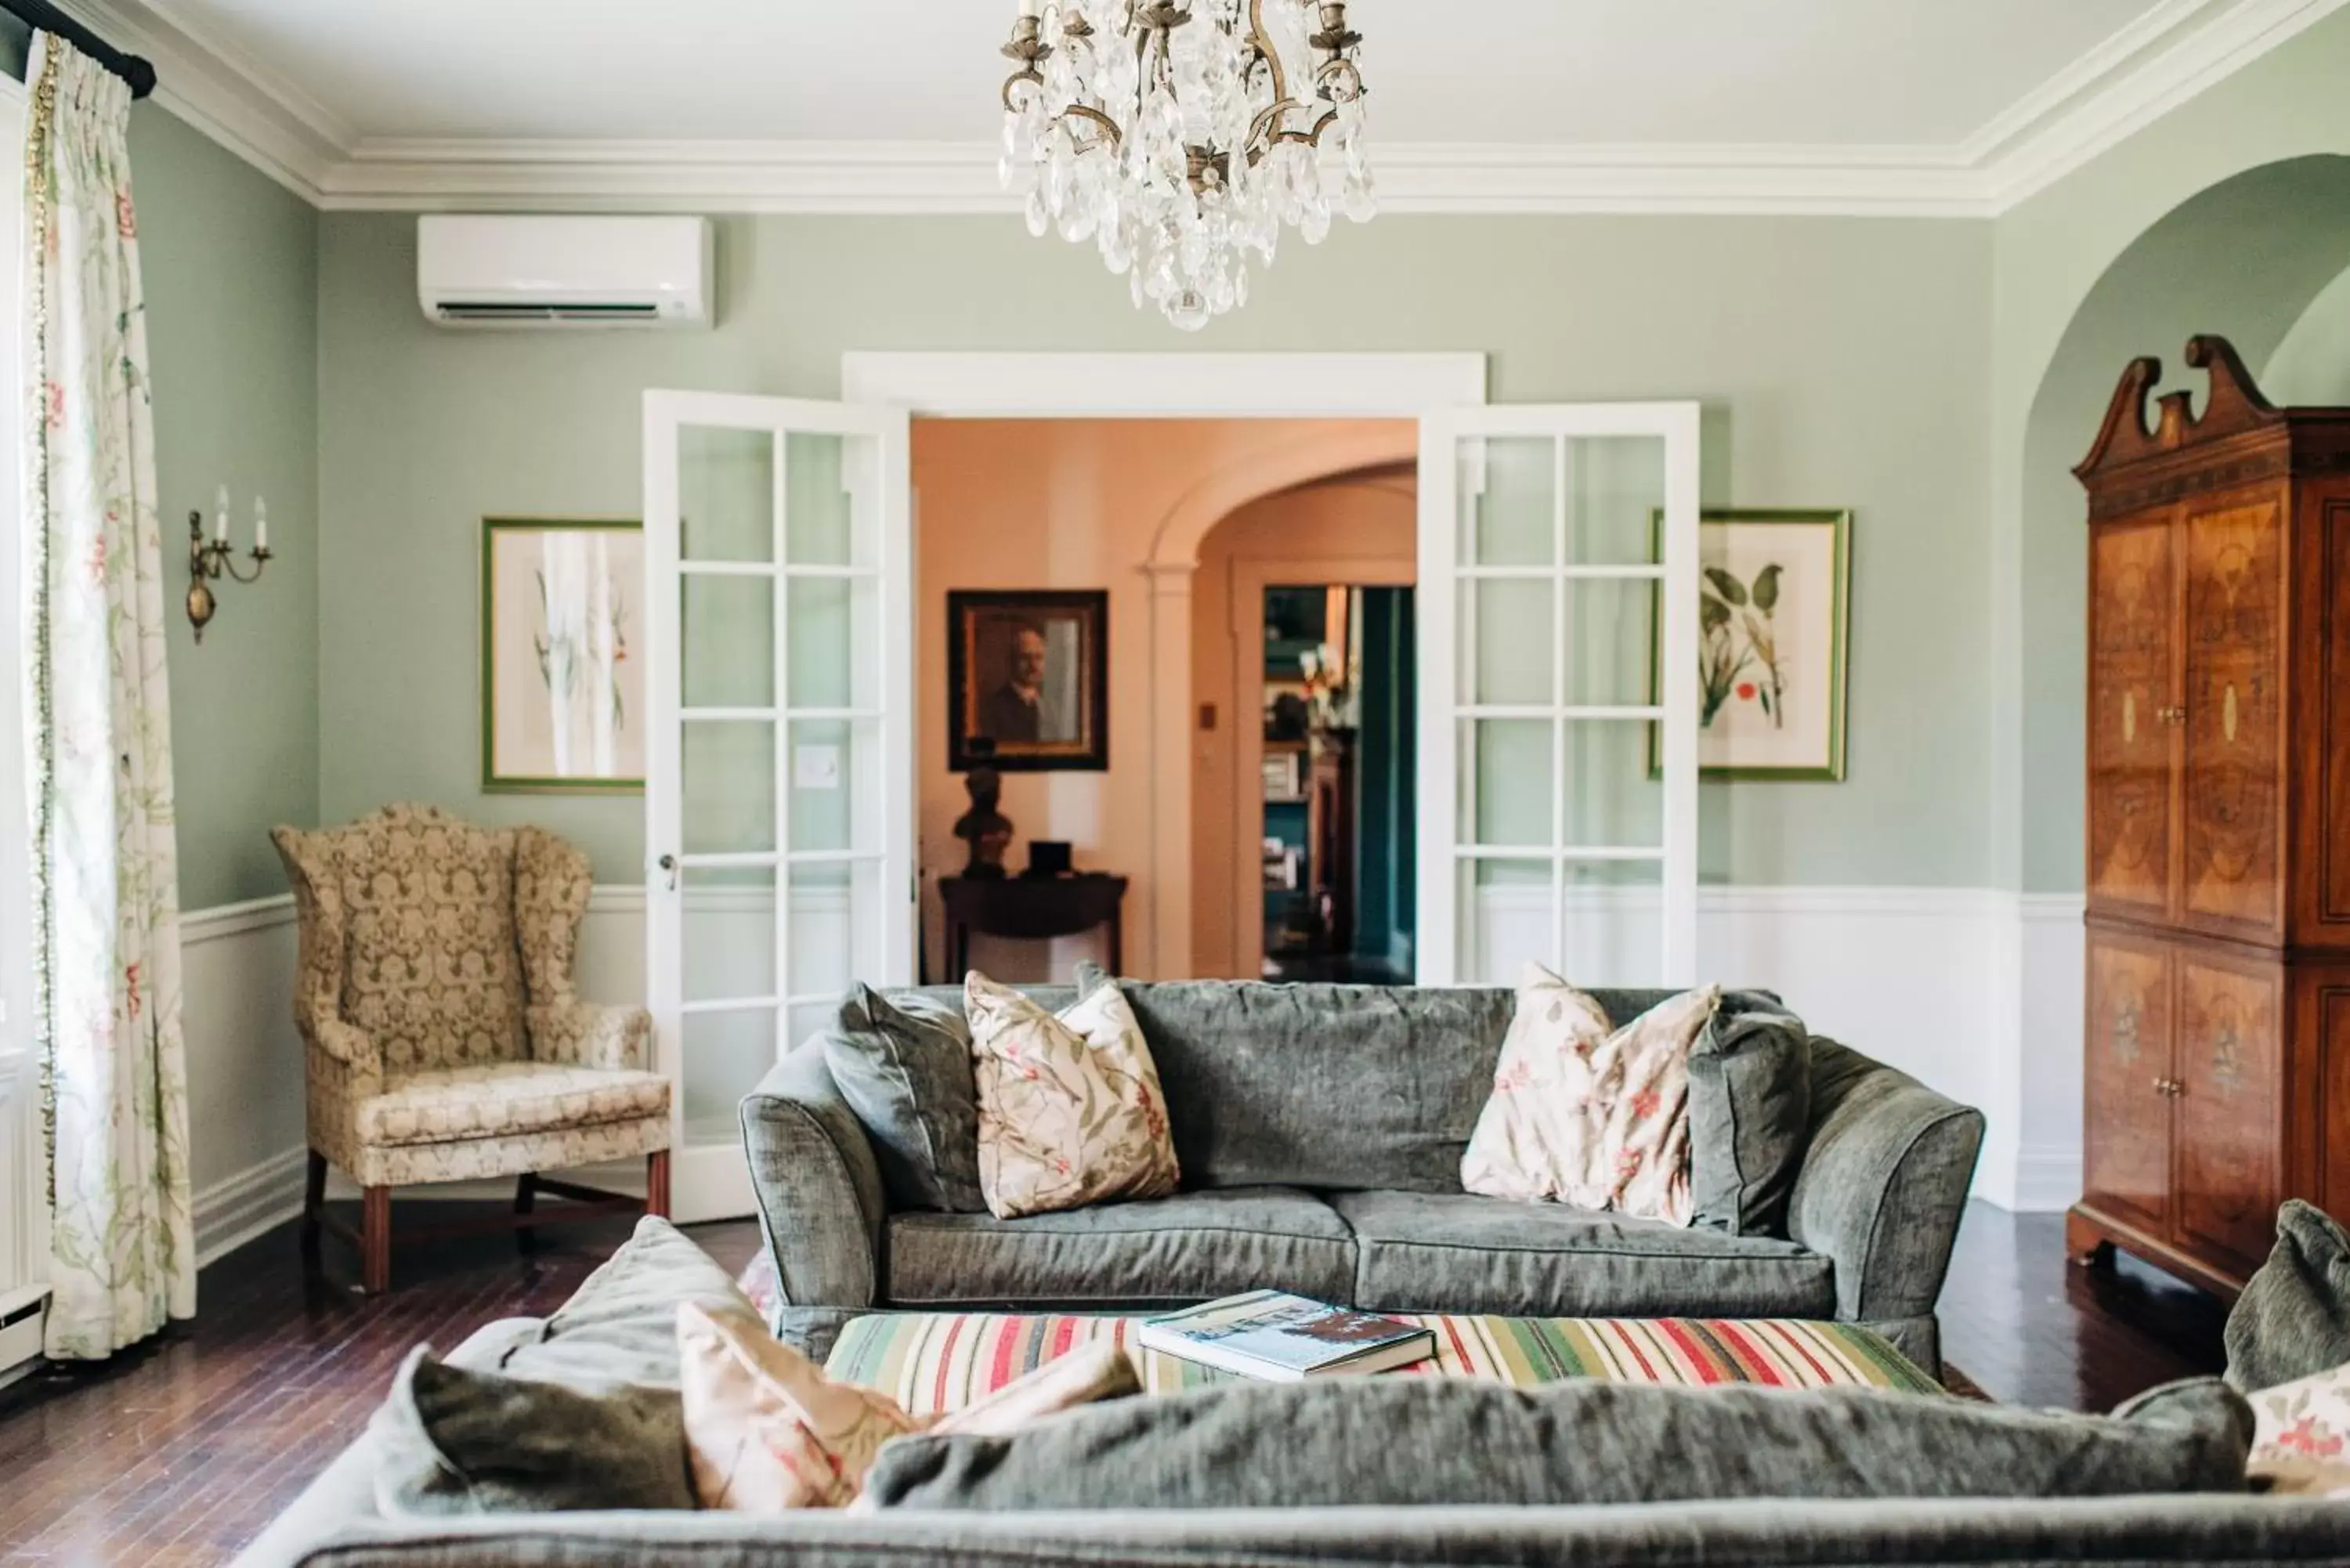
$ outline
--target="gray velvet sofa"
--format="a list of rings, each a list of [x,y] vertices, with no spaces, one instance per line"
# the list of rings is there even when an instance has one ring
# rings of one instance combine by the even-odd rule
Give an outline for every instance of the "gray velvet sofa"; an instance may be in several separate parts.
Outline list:
[[[1376,1310],[1592,1316],[1796,1317],[1863,1323],[1884,1334],[1925,1367],[1939,1369],[1936,1305],[1982,1134],[1982,1116],[1835,1042],[1811,1038],[1808,1126],[1779,1234],[1742,1234],[1468,1195],[1460,1189],[1460,1158],[1487,1094],[1514,1000],[1510,991],[1190,982],[1126,985],[1159,1072],[1185,1189],[1174,1197],[1010,1220],[892,1206],[870,1137],[832,1076],[821,1038],[791,1052],[743,1103],[743,1126],[763,1220],[786,1304],[778,1327],[822,1351],[841,1322],[886,1309],[1140,1310],[1270,1286]],[[1619,1023],[1668,993],[1595,992]],[[1066,1005],[1071,992],[1037,990],[1045,1005]]]

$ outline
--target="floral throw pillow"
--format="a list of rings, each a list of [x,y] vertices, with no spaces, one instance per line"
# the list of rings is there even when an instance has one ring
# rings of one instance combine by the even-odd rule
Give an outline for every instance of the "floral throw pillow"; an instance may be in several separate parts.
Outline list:
[[[966,978],[965,1006],[972,1034],[978,1105],[980,1185],[991,1213],[1001,1219],[1073,1209],[1107,1199],[1159,1198],[1176,1191],[1180,1174],[1154,1062],[1129,1005],[1116,984],[1102,984],[1056,1015],[1023,994],[973,971]]]
[[[1517,986],[1515,1009],[1497,1064],[1493,1089],[1479,1117],[1462,1161],[1462,1185],[1467,1191],[1523,1201],[1547,1201],[1689,1224],[1692,1214],[1688,1116],[1689,1054],[1721,1001],[1719,986],[1684,992],[1616,1029],[1595,1000],[1538,964],[1528,963]]]
[[[2273,1492],[2350,1500],[2350,1363],[2329,1370],[2248,1396],[2255,1416],[2254,1442],[2246,1469],[2249,1478],[2269,1480]]]
[[[690,1301],[678,1307],[677,1334],[688,1469],[702,1508],[761,1513],[845,1506],[856,1499],[876,1452],[889,1439],[922,1427],[893,1400],[870,1389],[831,1381],[805,1355],[772,1337],[755,1315],[745,1309],[709,1310]]]

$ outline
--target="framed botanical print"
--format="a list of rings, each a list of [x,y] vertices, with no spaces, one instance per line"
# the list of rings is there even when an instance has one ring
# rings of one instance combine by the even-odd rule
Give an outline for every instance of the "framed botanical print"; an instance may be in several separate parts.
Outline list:
[[[984,765],[1005,771],[1102,771],[1108,767],[1107,717],[1107,592],[1101,590],[962,591],[948,593],[949,760],[952,772]]]
[[[1846,510],[1742,510],[1705,511],[1700,518],[1699,762],[1703,774],[1730,778],[1838,781],[1846,777],[1851,513]],[[1651,657],[1651,700],[1661,701],[1661,657]],[[1651,772],[1660,767],[1660,732],[1650,727]]]
[[[488,518],[484,522],[481,574],[482,788],[486,792],[619,793],[641,791],[645,774],[643,664],[636,644],[643,598],[644,556],[641,524],[632,521]]]

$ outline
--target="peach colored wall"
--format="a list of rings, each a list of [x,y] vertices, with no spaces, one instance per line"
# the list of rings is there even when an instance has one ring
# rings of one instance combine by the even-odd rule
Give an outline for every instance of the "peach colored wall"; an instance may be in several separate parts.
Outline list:
[[[1002,809],[1015,824],[1014,870],[1033,837],[1069,839],[1079,867],[1118,871],[1131,878],[1125,909],[1126,969],[1145,978],[1191,973],[1191,812],[1196,765],[1189,756],[1192,568],[1201,537],[1232,509],[1271,491],[1411,453],[1417,438],[1412,421],[915,421],[912,443],[916,514],[917,730],[920,855],[926,951],[934,976],[944,954],[934,879],[960,869],[965,851],[951,829],[968,804],[961,777],[946,769],[946,594],[952,588],[1107,588],[1109,595],[1109,771],[1005,775]],[[1059,942],[1049,955],[1039,944],[998,944],[975,941],[973,963],[1013,980],[1066,976],[1077,957],[1101,951],[1097,938]]]
[[[1192,593],[1192,703],[1215,702],[1218,718],[1213,731],[1194,730],[1198,774],[1191,811],[1191,970],[1201,976],[1255,978],[1262,951],[1262,901],[1242,846],[1262,838],[1261,783],[1263,587],[1269,583],[1305,585],[1413,581],[1417,535],[1416,483],[1409,470],[1346,476],[1265,497],[1243,506],[1212,529],[1201,545]]]

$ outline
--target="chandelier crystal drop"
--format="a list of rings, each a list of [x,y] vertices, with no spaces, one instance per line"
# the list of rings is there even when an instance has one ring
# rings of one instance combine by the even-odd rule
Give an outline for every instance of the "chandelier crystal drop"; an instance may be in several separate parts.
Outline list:
[[[1330,229],[1333,207],[1324,161],[1339,171],[1337,205],[1357,223],[1374,216],[1377,202],[1366,148],[1360,36],[1347,26],[1347,5],[1318,0],[1024,0],[1005,53],[1017,67],[1003,87],[1005,119],[1000,175],[1005,189],[1023,194],[1030,232],[1095,243],[1111,273],[1128,275],[1136,306],[1153,302],[1178,328],[1194,330],[1247,301],[1250,256],[1270,265],[1285,225],[1317,244]]]

